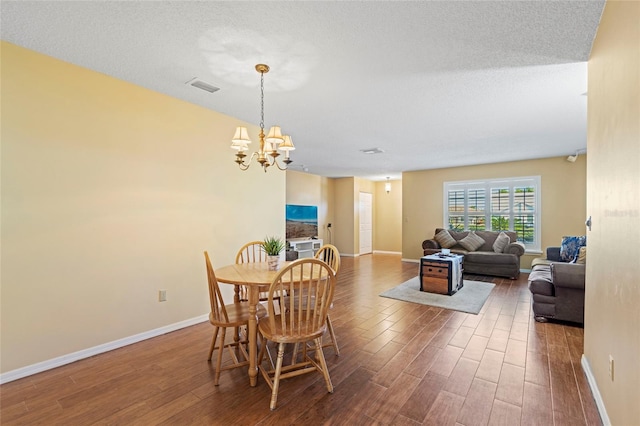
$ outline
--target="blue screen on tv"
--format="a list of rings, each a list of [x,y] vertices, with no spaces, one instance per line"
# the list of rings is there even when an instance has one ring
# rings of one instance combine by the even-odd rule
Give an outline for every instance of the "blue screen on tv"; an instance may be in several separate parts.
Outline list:
[[[317,206],[295,205],[286,204],[286,239],[303,238],[310,238],[318,235],[318,219]]]

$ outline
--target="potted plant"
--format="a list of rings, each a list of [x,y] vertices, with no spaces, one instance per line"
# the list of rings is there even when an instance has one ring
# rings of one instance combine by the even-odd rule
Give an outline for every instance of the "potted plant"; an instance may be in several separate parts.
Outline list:
[[[267,260],[269,264],[269,270],[278,270],[280,261],[280,254],[284,249],[286,245],[284,241],[280,237],[270,236],[263,239],[262,246],[267,256]]]

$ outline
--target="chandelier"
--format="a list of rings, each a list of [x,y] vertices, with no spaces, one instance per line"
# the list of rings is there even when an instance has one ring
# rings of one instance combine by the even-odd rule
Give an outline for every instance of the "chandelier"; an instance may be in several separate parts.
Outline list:
[[[290,136],[282,134],[279,126],[274,126],[270,128],[268,135],[265,138],[264,127],[264,74],[269,71],[269,66],[264,64],[257,64],[255,67],[256,71],[260,73],[261,79],[260,83],[261,95],[261,115],[259,141],[260,141],[259,150],[253,153],[246,163],[245,159],[247,156],[248,146],[251,142],[246,127],[237,127],[232,140],[231,148],[237,151],[235,161],[241,170],[245,171],[249,168],[254,157],[257,157],[257,161],[266,172],[269,166],[275,166],[281,170],[286,170],[288,165],[293,161],[289,157],[289,151],[295,149]],[[283,151],[285,155],[283,162],[285,165],[281,166],[277,158],[280,154],[278,150]]]

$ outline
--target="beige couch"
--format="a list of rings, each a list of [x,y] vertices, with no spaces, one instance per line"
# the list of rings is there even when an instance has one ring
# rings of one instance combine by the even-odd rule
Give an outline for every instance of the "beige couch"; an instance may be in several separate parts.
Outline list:
[[[470,250],[459,243],[469,235],[469,231],[459,231],[447,230],[451,236],[455,240],[455,244],[449,248],[452,253],[464,255],[464,272],[467,273],[505,277],[515,279],[520,275],[520,258],[525,252],[525,245],[518,242],[516,233],[512,231],[474,231],[476,235],[484,241],[480,247],[475,250]],[[440,252],[443,247],[436,239],[436,235],[445,229],[437,228],[433,238],[422,242],[424,256]],[[509,241],[502,250],[498,252],[493,247],[500,232],[504,232],[509,237]]]

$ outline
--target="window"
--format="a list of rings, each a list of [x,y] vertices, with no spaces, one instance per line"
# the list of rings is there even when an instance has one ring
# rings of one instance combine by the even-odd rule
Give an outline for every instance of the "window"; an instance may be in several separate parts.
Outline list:
[[[511,230],[517,232],[518,240],[524,243],[527,250],[534,251],[540,251],[540,176],[533,177],[510,178],[482,181],[444,182],[444,203],[445,207],[444,218],[446,228],[459,231],[466,230]]]

